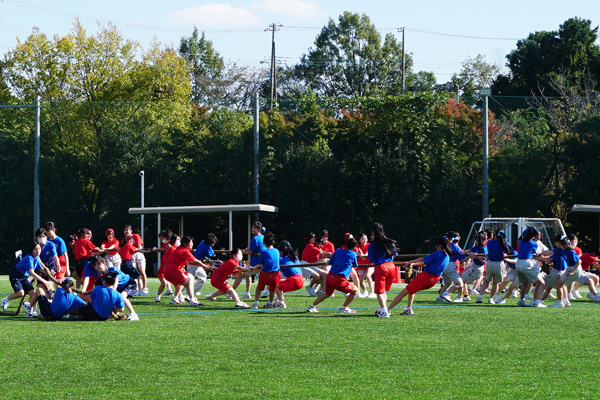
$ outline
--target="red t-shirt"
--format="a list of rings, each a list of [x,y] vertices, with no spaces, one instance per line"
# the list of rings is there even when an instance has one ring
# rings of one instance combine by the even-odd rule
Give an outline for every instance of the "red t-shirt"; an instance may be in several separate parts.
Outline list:
[[[133,245],[128,243],[120,247],[120,255],[122,260],[128,260],[132,259],[132,255],[136,252],[137,248]]]
[[[309,243],[303,250],[302,254],[301,261],[305,261],[309,263],[316,263],[319,259],[321,255],[322,250],[318,248],[313,244]]]
[[[333,253],[335,252],[335,248],[332,242],[328,241],[323,245],[322,250],[323,251]]]
[[[134,246],[137,248],[141,248],[144,244],[144,243],[142,240],[140,235],[136,234],[132,234],[131,236],[132,236],[134,242]]]
[[[371,243],[367,243],[365,246],[361,246],[360,242],[356,248],[357,249],[359,249],[364,255],[368,254],[368,248],[370,244]],[[366,258],[358,257],[357,260],[358,264],[373,264],[368,260],[370,259]]]
[[[115,246],[115,249],[117,249],[119,246],[119,241],[115,238],[114,237],[111,241],[107,240],[103,241],[102,244],[105,248],[108,248],[112,246]],[[107,254],[112,255],[114,255],[118,253],[118,250],[112,250],[110,251],[108,251]]]
[[[579,257],[581,257],[583,253],[582,254],[582,250],[578,247],[574,247],[573,249]]]
[[[166,265],[167,262],[170,256],[177,247],[170,245],[170,246],[164,253],[161,259],[161,264],[162,266]]]
[[[78,239],[75,243],[73,248],[73,252],[75,256],[75,261],[83,258],[88,257],[92,254],[92,252],[96,247],[90,240],[86,238],[81,238],[83,239]]]
[[[175,249],[169,257],[166,262],[165,267],[165,275],[167,275],[168,271],[177,270],[182,270],[184,266],[188,264],[196,259],[187,247],[181,246]]]
[[[596,261],[598,258],[594,256],[589,253],[586,253],[580,256],[580,257],[582,268],[582,269],[586,270],[590,268],[594,261]]]
[[[239,264],[237,261],[232,258],[230,258],[214,271],[213,274],[221,278],[222,277],[226,278],[228,276],[232,274],[238,266]]]

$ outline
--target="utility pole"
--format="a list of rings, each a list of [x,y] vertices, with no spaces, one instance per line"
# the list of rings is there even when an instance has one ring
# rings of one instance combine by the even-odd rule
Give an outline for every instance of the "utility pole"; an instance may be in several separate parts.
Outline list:
[[[259,204],[259,138],[259,94],[255,92],[254,101],[254,135],[253,158],[253,178],[254,200],[254,204]],[[258,220],[258,211],[255,215],[255,221]]]
[[[404,94],[405,92],[405,27],[400,28],[399,29],[402,33],[402,74],[401,93]]]
[[[270,83],[270,109],[272,110],[277,99],[277,94],[276,89],[277,85],[276,74],[276,61],[275,36],[275,32],[279,30],[282,26],[281,24],[277,24],[273,23],[264,31],[272,31],[272,45],[271,60]]]
[[[480,94],[483,98],[483,164],[482,169],[482,215],[484,219],[489,217],[489,192],[488,165],[489,161],[488,150],[488,98],[491,94],[491,88],[480,89]]]

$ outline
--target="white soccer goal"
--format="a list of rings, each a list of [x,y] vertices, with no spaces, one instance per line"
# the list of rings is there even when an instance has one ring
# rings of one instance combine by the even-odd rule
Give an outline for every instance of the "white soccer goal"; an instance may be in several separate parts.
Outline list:
[[[519,237],[528,226],[534,226],[541,232],[542,236],[541,241],[550,248],[554,248],[554,244],[553,240],[555,235],[560,234],[566,234],[564,228],[560,219],[554,218],[537,218],[515,217],[508,218],[486,218],[482,221],[478,221],[473,223],[465,244],[465,248],[468,249],[474,245],[475,234],[482,230],[492,230],[503,229],[507,236],[507,242],[514,247]]]

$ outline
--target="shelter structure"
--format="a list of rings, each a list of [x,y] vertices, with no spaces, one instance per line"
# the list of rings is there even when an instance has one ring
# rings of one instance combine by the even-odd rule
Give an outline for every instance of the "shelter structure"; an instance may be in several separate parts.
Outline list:
[[[180,226],[179,235],[184,236],[184,216],[187,214],[227,213],[229,217],[228,236],[229,249],[233,249],[233,213],[248,213],[248,227],[247,231],[249,236],[248,243],[250,240],[250,230],[252,222],[252,214],[260,212],[269,212],[274,213],[278,212],[278,208],[272,205],[260,204],[231,204],[227,205],[182,206],[160,207],[147,207],[129,208],[129,214],[140,215],[157,214],[157,236],[161,229],[161,219],[163,215],[180,216],[179,222]],[[158,259],[158,267],[160,267],[160,256]]]

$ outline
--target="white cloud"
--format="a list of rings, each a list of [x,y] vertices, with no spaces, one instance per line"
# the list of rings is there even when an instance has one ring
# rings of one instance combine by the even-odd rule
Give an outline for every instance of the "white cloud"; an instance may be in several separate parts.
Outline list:
[[[168,15],[181,23],[188,23],[196,25],[200,29],[207,27],[218,28],[226,28],[236,26],[252,25],[260,22],[253,12],[244,7],[234,7],[230,4],[222,3],[217,3],[213,4],[207,4],[180,10],[171,13]]]
[[[252,3],[252,6],[258,9],[276,14],[280,14],[285,16],[305,18],[310,18],[326,16],[327,15],[325,11],[321,9],[317,3],[311,1],[299,0],[263,0],[257,3]]]

